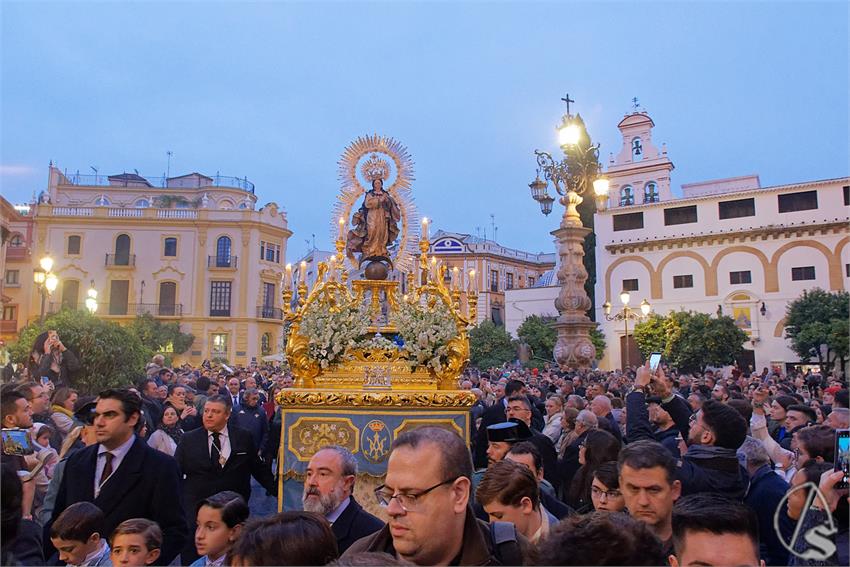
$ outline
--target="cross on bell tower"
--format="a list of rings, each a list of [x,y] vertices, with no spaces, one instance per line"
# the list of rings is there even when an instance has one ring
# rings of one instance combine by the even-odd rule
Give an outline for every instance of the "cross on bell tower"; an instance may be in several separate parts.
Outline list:
[[[567,107],[567,114],[569,117],[570,113],[570,106],[569,108],[570,103],[574,103],[576,101],[571,99],[570,98],[568,93],[564,96],[566,97],[559,99],[565,102]]]
[[[633,97],[632,101],[634,110],[636,113],[639,109],[640,105],[637,97]]]

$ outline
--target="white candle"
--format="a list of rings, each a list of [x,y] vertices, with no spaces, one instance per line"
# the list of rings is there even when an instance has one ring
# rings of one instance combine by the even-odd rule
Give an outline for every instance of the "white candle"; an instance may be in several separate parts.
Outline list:
[[[477,291],[477,282],[475,276],[476,276],[476,272],[474,269],[470,269],[472,270],[469,270],[469,292],[473,292]]]
[[[421,235],[421,239],[426,240],[430,239],[429,238],[429,226],[428,228],[429,223],[429,222],[427,218],[423,218],[421,222],[422,226]]]
[[[431,263],[430,270],[432,279],[435,281],[438,279],[439,273],[437,267],[437,261],[436,257],[432,257],[431,259]]]
[[[287,263],[285,267],[284,287],[285,289],[291,287],[292,281],[292,267],[291,263]]]
[[[300,272],[300,284],[306,284],[306,277],[307,265],[306,261],[301,261],[299,266]]]
[[[452,268],[452,287],[455,291],[460,288],[460,279],[459,268],[456,266]]]
[[[346,222],[344,218],[340,217],[338,222],[339,224],[339,229],[338,238],[341,240],[345,239],[344,238],[344,231]]]

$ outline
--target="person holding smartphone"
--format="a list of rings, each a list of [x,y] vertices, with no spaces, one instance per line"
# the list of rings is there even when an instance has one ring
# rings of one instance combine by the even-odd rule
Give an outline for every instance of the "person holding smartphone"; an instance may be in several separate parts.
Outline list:
[[[69,385],[69,377],[79,370],[81,366],[79,360],[75,354],[65,346],[56,330],[50,330],[39,335],[34,342],[31,357],[32,362],[30,371],[33,376],[40,380],[45,376],[57,387]]]

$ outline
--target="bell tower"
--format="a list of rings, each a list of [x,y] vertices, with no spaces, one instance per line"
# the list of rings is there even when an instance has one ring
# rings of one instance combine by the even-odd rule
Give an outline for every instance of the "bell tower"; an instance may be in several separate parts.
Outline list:
[[[655,125],[650,116],[636,104],[638,99],[634,99],[634,111],[626,116],[619,122],[618,127],[622,135],[622,147],[617,155],[611,154],[606,174],[610,182],[610,208],[665,201],[672,199],[670,184],[670,173],[674,167],[667,155],[666,145],[662,144],[660,151],[652,139],[652,130]]]

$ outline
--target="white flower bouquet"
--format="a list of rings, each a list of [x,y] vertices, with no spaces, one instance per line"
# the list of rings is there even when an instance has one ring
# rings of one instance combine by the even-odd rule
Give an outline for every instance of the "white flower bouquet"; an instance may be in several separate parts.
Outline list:
[[[310,357],[318,362],[323,370],[331,366],[350,358],[346,353],[349,348],[355,347],[359,338],[367,332],[369,320],[368,314],[360,306],[352,304],[338,306],[333,309],[329,309],[320,302],[316,302],[309,305],[302,316],[298,333],[310,339],[308,351]]]
[[[441,372],[448,353],[447,344],[457,333],[456,323],[447,306],[442,301],[436,301],[431,307],[421,302],[412,302],[401,301],[391,316],[391,321],[396,327],[404,342],[404,349],[407,353],[411,365],[414,369],[419,366],[424,366],[437,373]]]

